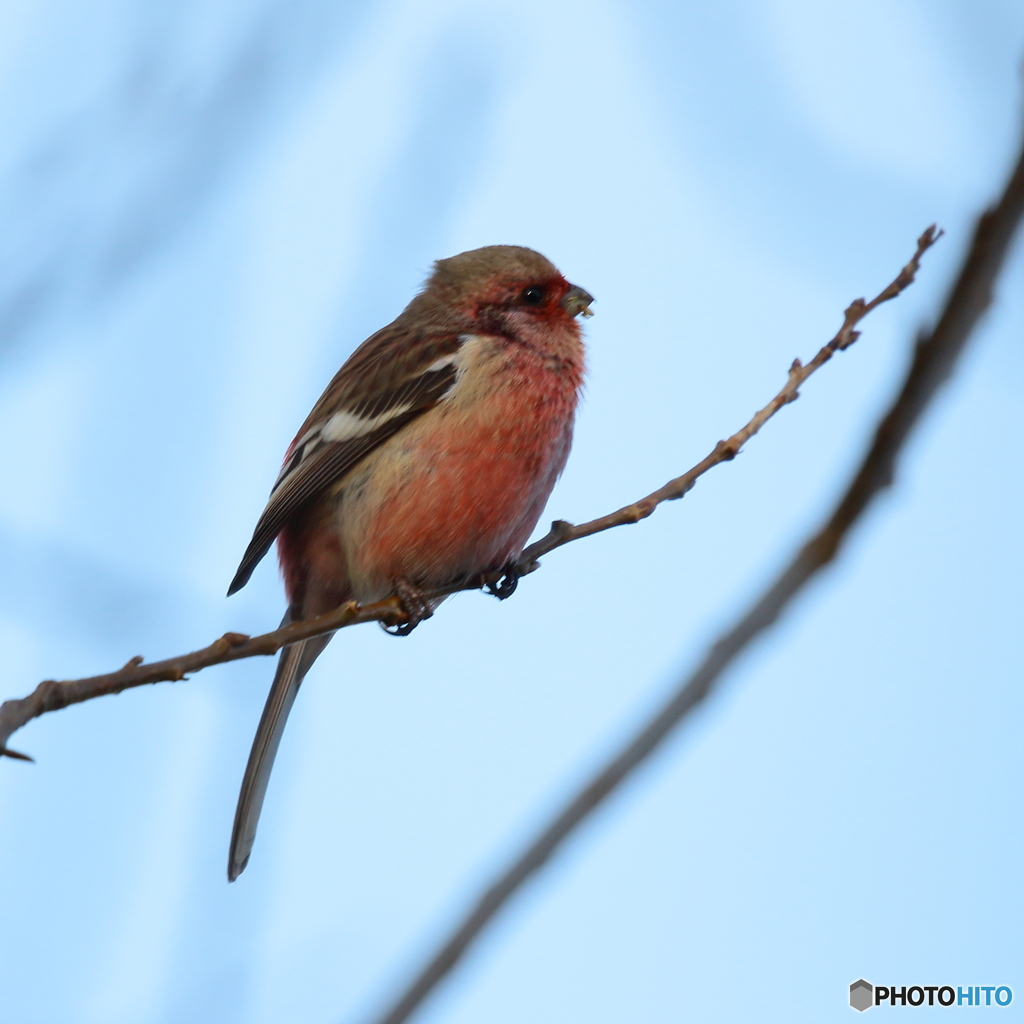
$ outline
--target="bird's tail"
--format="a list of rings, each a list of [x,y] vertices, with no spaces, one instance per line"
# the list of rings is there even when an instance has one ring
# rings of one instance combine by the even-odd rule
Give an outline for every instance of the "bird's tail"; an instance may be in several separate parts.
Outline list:
[[[231,883],[244,871],[250,856],[269,778],[287,719],[304,676],[328,644],[333,634],[327,634],[293,644],[282,650],[273,683],[254,740],[240,790],[229,849],[228,879]],[[292,621],[287,613],[281,625]]]

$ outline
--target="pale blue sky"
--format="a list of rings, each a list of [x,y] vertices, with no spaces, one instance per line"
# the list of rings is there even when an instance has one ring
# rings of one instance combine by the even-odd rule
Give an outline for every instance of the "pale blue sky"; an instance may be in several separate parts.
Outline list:
[[[859,344],[820,373],[744,453],[649,521],[560,550],[505,603],[463,594],[404,642],[365,627],[339,635],[306,681],[283,745],[250,868],[232,887],[223,877],[234,799],[273,666],[256,660],[49,715],[16,737],[39,764],[0,763],[3,1018],[23,1024],[327,1024],[362,1021],[526,833],[657,700],[828,506],[897,380],[915,329],[937,309],[980,207],[994,194],[1014,152],[1021,109],[1024,8],[1011,0],[748,0],[280,2],[12,0],[0,13],[0,161],[4,230],[0,239],[0,634],[6,654],[0,696],[23,695],[41,678],[76,676],[200,646],[228,628],[255,633],[276,625],[284,599],[270,558],[237,598],[222,598],[290,437],[329,377],[359,340],[397,315],[437,258],[486,243],[530,244],[596,296],[588,385],[572,459],[545,518],[589,519],[649,491],[697,460],[776,391],[793,356],[809,357],[834,331],[847,302],[884,286],[933,220],[948,231],[907,295],[870,317]],[[836,567],[736,669],[706,709],[597,817],[505,916],[420,1018],[425,1024],[850,1020],[846,987],[861,975],[878,984],[1009,984],[1016,998],[998,1019],[1022,1020],[1022,490],[1024,266],[1018,244],[991,317],[910,447],[896,492],[880,500]]]

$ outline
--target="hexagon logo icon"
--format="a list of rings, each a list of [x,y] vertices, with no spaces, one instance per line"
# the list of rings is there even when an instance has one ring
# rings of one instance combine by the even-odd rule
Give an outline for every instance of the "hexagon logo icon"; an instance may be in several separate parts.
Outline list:
[[[850,1006],[858,1011],[862,1012],[870,1008],[873,1003],[873,987],[870,983],[863,979],[859,979],[850,985],[849,996],[849,1000]]]

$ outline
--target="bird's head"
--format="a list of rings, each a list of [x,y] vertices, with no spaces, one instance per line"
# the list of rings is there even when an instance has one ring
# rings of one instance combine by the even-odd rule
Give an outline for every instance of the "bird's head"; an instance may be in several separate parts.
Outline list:
[[[569,283],[551,262],[538,252],[522,246],[496,245],[468,251],[437,262],[423,294],[432,296],[460,314],[470,318],[483,330],[516,338],[532,336],[541,331],[569,327],[574,333],[578,331],[576,316],[591,317],[590,305],[595,299],[582,288]]]

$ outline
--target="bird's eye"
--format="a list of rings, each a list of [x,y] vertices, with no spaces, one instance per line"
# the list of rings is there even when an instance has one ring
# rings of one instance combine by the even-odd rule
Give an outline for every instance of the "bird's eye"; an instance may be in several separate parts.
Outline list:
[[[544,300],[546,296],[546,292],[544,288],[539,286],[531,286],[524,289],[521,295],[521,299],[526,305],[536,306],[540,305]]]

